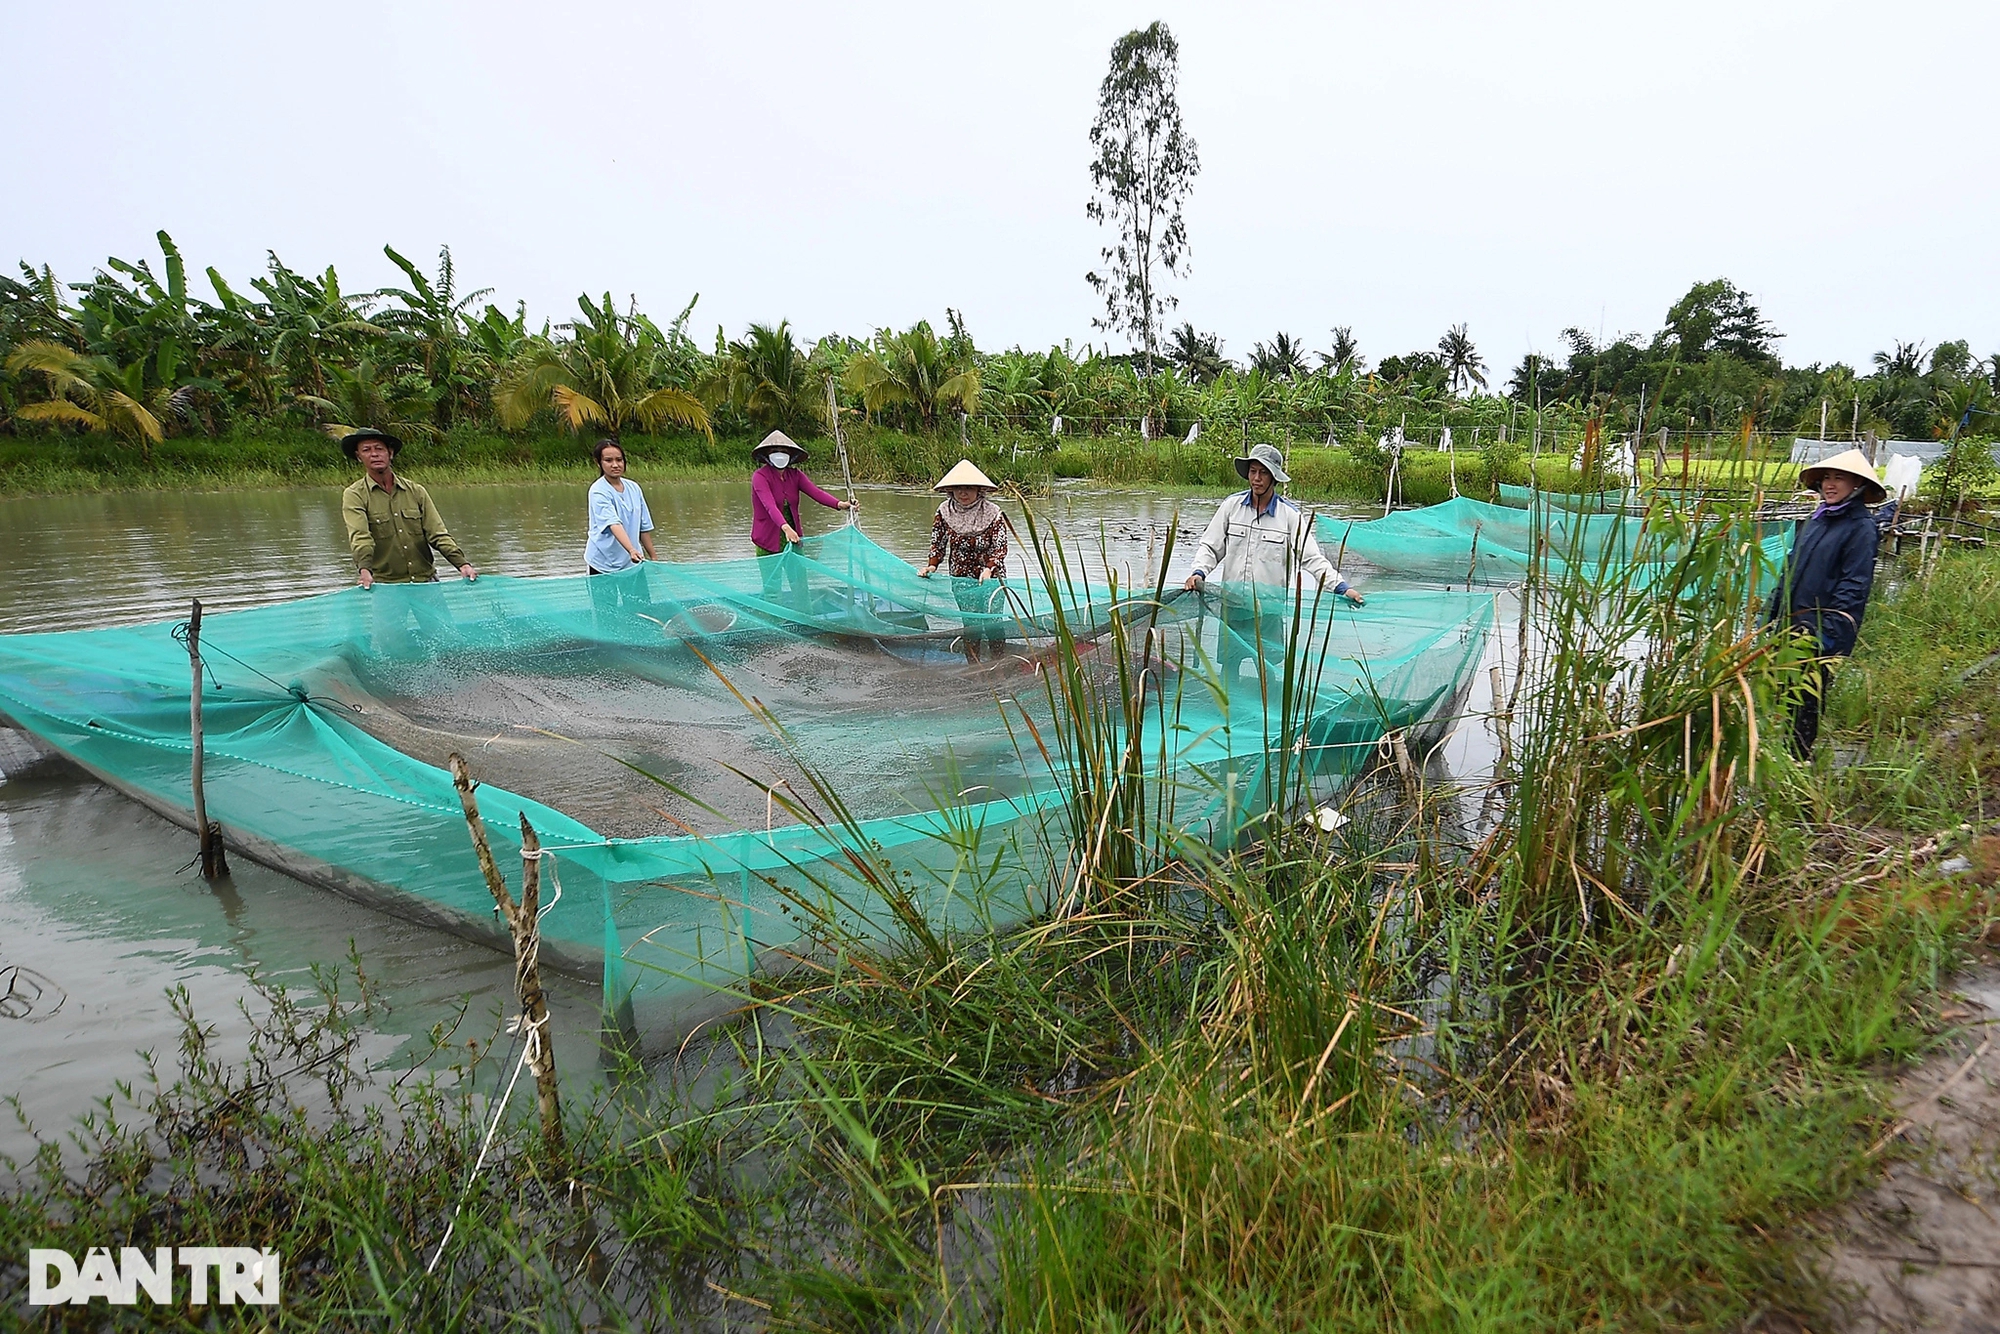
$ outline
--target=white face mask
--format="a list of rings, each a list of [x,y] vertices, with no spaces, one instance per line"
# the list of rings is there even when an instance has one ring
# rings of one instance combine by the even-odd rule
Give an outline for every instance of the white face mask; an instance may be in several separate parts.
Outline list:
[[[779,450],[770,452],[767,456],[768,463],[774,468],[782,470],[788,467],[792,457],[785,451]]]

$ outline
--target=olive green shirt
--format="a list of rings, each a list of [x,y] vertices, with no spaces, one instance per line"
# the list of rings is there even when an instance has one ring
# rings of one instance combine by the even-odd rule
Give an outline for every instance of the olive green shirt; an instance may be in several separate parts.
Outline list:
[[[426,582],[436,578],[432,547],[456,568],[470,563],[447,529],[427,489],[398,475],[392,495],[366,474],[344,491],[342,511],[357,569],[369,569],[376,580],[387,582]]]

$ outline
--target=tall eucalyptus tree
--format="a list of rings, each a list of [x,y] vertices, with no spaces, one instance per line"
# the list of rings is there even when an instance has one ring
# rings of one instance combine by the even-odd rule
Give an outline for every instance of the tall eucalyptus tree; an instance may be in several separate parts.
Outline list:
[[[1112,49],[1109,70],[1100,88],[1099,109],[1089,137],[1096,154],[1090,168],[1094,193],[1086,212],[1097,224],[1114,228],[1114,238],[1101,249],[1102,265],[1085,276],[1105,304],[1105,314],[1094,326],[1126,334],[1140,353],[1149,375],[1158,352],[1161,320],[1178,302],[1159,288],[1162,276],[1182,276],[1188,241],[1182,210],[1200,166],[1196,144],[1184,131],[1178,99],[1178,45],[1165,23],[1157,22],[1121,37]]]

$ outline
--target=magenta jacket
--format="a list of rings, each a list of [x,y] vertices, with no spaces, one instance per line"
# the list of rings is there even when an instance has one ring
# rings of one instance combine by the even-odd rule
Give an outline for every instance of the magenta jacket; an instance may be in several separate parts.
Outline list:
[[[757,468],[752,479],[753,515],[752,540],[757,547],[766,552],[776,552],[784,546],[782,527],[789,522],[795,531],[799,531],[797,498],[801,490],[822,505],[837,509],[840,501],[813,483],[803,470],[795,466],[780,470],[764,465]]]

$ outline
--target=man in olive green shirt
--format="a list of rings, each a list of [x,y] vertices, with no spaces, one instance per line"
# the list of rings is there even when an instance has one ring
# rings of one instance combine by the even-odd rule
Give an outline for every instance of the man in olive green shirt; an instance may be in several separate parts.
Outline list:
[[[443,555],[468,582],[478,574],[446,528],[435,504],[423,486],[394,476],[393,461],[402,444],[398,438],[380,430],[366,429],[350,433],[340,440],[344,452],[367,468],[365,476],[345,489],[342,509],[361,588],[371,588],[376,581],[399,583],[433,582],[436,578],[432,549]]]

